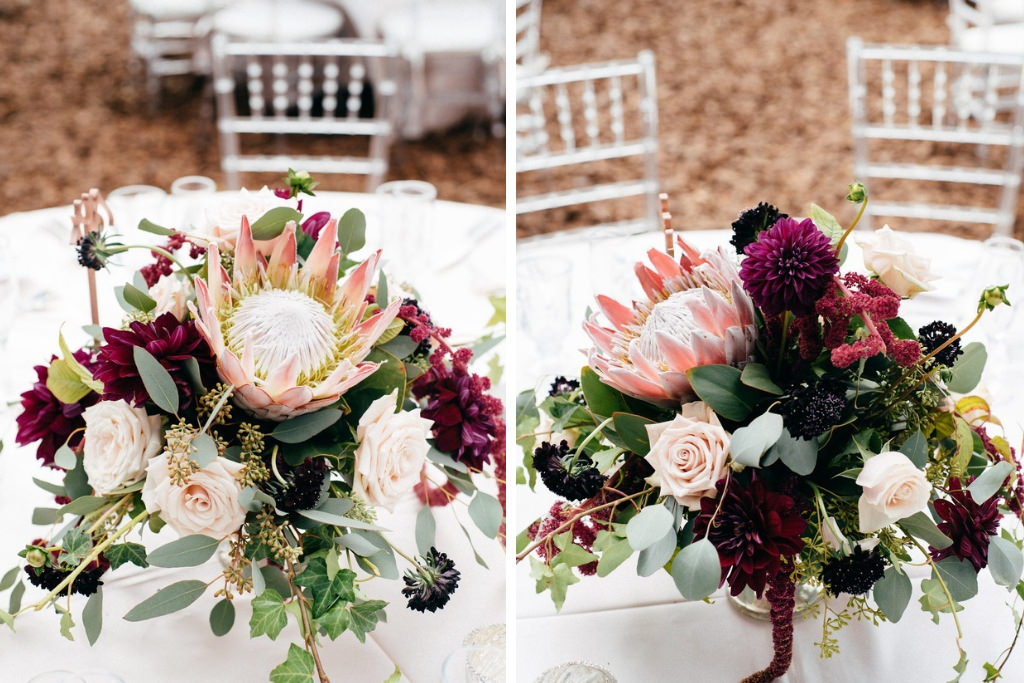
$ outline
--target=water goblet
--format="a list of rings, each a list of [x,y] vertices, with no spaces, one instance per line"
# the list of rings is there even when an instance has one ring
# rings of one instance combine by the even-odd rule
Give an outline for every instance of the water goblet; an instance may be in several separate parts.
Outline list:
[[[437,195],[436,187],[427,182],[415,180],[399,180],[380,184],[375,192],[378,198],[378,213],[382,227],[380,240],[385,260],[391,263],[397,276],[405,281],[415,281],[427,271],[434,258],[434,205]]]

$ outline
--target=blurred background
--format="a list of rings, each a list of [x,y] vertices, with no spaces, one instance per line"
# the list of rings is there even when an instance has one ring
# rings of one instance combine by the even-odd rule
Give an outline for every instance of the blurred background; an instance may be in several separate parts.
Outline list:
[[[174,179],[187,175],[208,176],[226,190],[211,75],[210,37],[220,31],[233,41],[324,42],[340,36],[385,44],[395,57],[394,82],[401,93],[415,92],[416,64],[422,64],[421,99],[403,104],[388,144],[385,180],[414,179],[433,183],[440,199],[503,207],[505,202],[503,118],[503,3],[498,0],[480,0],[456,22],[426,6],[447,4],[397,0],[275,0],[232,2],[225,0],[0,0],[0,214],[66,204],[90,186],[108,192],[115,187],[142,184],[168,189]],[[307,135],[294,146],[285,147],[273,136],[258,136],[251,143],[254,152],[324,154],[348,150],[338,136]],[[364,177],[317,175],[321,189],[367,191]],[[279,183],[283,173],[243,173],[241,183],[248,188]]]
[[[872,43],[964,46],[951,29],[956,5],[974,10],[984,2],[933,0],[740,0],[689,2],[590,0],[542,0],[539,25],[539,59],[520,73],[536,74],[595,62],[636,59],[639,50],[652,50],[655,64],[657,119],[657,181],[667,194],[676,229],[728,228],[739,212],[764,200],[793,215],[806,216],[812,201],[830,210],[846,225],[857,210],[842,199],[854,177],[846,40],[854,35]],[[563,208],[517,216],[519,238],[568,228],[615,222],[642,214],[644,197],[623,200]],[[642,160],[618,159],[565,169],[517,172],[518,198],[542,192],[642,176]],[[931,229],[967,237],[986,238],[992,227],[889,219],[895,229]],[[1022,3],[1010,2],[1019,16],[1014,17],[1016,37],[1008,47],[1019,54],[1024,43]],[[520,77],[518,110],[521,121],[530,110]],[[970,187],[959,201],[969,205],[986,190]],[[1002,48],[982,37],[973,48]],[[927,154],[933,157],[944,151],[942,145],[931,145]],[[903,106],[906,96],[897,80],[897,101]],[[1018,207],[1015,235],[1024,233]],[[631,96],[624,84],[628,125]],[[556,127],[548,129],[552,140],[560,137]],[[943,195],[949,188],[940,185],[932,194]],[[582,104],[572,110],[578,119]],[[598,109],[604,114],[598,90]]]

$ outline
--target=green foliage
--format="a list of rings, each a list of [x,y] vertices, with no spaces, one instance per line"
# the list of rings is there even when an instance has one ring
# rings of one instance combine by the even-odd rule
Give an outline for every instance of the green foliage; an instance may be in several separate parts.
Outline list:
[[[579,577],[574,574],[572,567],[567,564],[561,564],[550,566],[530,555],[531,576],[536,582],[536,592],[541,593],[547,589],[556,608],[559,612],[564,603],[568,586],[580,581]]]
[[[367,600],[352,605],[348,608],[349,614],[349,621],[348,628],[357,638],[361,642],[365,642],[366,634],[374,630],[377,624],[384,620],[384,610],[388,603],[382,600]]]
[[[251,224],[250,228],[253,239],[259,241],[271,240],[281,235],[287,222],[294,221],[298,224],[302,220],[303,215],[291,207],[279,206],[269,210],[261,217]]]
[[[102,587],[99,587],[88,599],[83,609],[82,616],[82,620],[88,641],[90,645],[94,645],[98,639],[102,628],[102,608],[103,596]]]
[[[667,533],[674,533],[674,516],[668,509],[661,505],[652,505],[643,508],[629,520],[626,528],[627,538],[633,550],[641,551],[660,541]]]
[[[496,538],[504,517],[503,511],[500,503],[495,497],[481,491],[477,491],[470,503],[468,511],[470,517],[485,536],[489,538]]]
[[[215,553],[220,543],[218,540],[204,535],[195,534],[179,538],[149,552],[147,560],[150,564],[162,567],[187,567],[196,566],[205,562]]]
[[[307,441],[334,424],[342,417],[342,411],[333,407],[304,414],[279,423],[270,433],[271,437],[280,442],[290,444],[297,444]]]
[[[111,569],[114,570],[127,563],[131,563],[142,568],[148,567],[147,555],[145,547],[140,544],[132,542],[125,542],[110,546],[104,553],[105,557],[110,561]]]
[[[628,413],[617,412],[612,415],[616,432],[626,448],[640,456],[646,456],[649,452],[651,447],[646,426],[654,423],[654,421],[641,416]]]
[[[197,580],[183,580],[170,585],[157,591],[154,595],[141,602],[124,615],[124,619],[128,621],[140,621],[168,614],[185,608],[197,600],[205,590],[207,586],[205,582]]]
[[[683,548],[676,556],[672,564],[671,573],[677,588],[684,597],[691,600],[702,600],[718,589],[721,579],[721,567],[717,550],[709,539],[701,539]]]
[[[61,552],[58,557],[59,562],[68,566],[77,566],[87,554],[91,551],[93,546],[91,537],[85,531],[78,529],[71,529],[65,534],[61,548]]]
[[[224,598],[215,604],[211,611],[209,619],[211,630],[215,636],[220,637],[230,632],[234,624],[235,618],[235,609],[232,600]]]
[[[309,561],[306,567],[294,579],[294,584],[307,588],[312,601],[312,616],[317,619],[327,612],[337,601],[350,602],[355,599],[354,582],[356,576],[353,571],[346,569],[338,571],[333,578],[329,576],[325,559],[320,556]]]
[[[144,386],[152,401],[162,410],[173,415],[177,414],[179,406],[179,400],[178,391],[173,379],[169,373],[151,353],[141,346],[133,346],[133,353],[134,362]]]
[[[252,615],[249,622],[251,638],[266,634],[272,641],[276,638],[287,623],[287,615],[282,597],[275,589],[267,588],[259,595],[252,599]]]
[[[270,676],[271,683],[312,683],[315,663],[312,655],[292,642],[289,646],[287,659],[271,671]]]
[[[741,370],[728,365],[705,365],[689,369],[686,374],[695,393],[719,415],[724,418],[736,422],[744,421],[754,409],[762,394],[758,391],[744,384],[741,380]]]
[[[876,603],[887,619],[895,624],[900,620],[912,596],[912,584],[908,576],[895,567],[887,567],[881,580],[876,582],[872,589],[872,594]]]
[[[365,238],[366,222],[365,215],[357,209],[352,208],[345,212],[337,224],[338,243],[343,258],[365,246]]]
[[[767,412],[756,418],[747,425],[739,428],[734,431],[731,437],[729,446],[732,459],[736,463],[750,467],[760,467],[760,462],[763,455],[778,442],[783,433],[783,418],[778,414]]]

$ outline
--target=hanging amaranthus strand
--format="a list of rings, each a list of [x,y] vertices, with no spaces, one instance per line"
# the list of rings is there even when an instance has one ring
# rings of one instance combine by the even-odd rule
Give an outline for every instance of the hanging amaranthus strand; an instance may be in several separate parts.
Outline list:
[[[781,677],[789,668],[792,658],[793,635],[794,631],[793,620],[795,601],[795,583],[790,577],[790,568],[784,564],[775,575],[770,578],[766,596],[770,606],[770,618],[772,626],[773,658],[768,667],[743,679],[742,683],[767,683]]]

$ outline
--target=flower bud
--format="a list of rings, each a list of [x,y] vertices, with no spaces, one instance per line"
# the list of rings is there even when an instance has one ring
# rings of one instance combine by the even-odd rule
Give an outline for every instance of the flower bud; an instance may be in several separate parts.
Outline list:
[[[992,311],[997,306],[1001,304],[1011,305],[1006,295],[1006,291],[1010,285],[1002,285],[988,288],[984,290],[979,301],[978,310],[979,313],[984,310]]]
[[[862,203],[866,198],[867,194],[866,189],[863,184],[859,182],[854,183],[849,185],[849,192],[845,199],[855,203]]]
[[[46,562],[46,554],[37,548],[33,548],[26,553],[25,557],[28,564],[36,569],[44,566]]]

